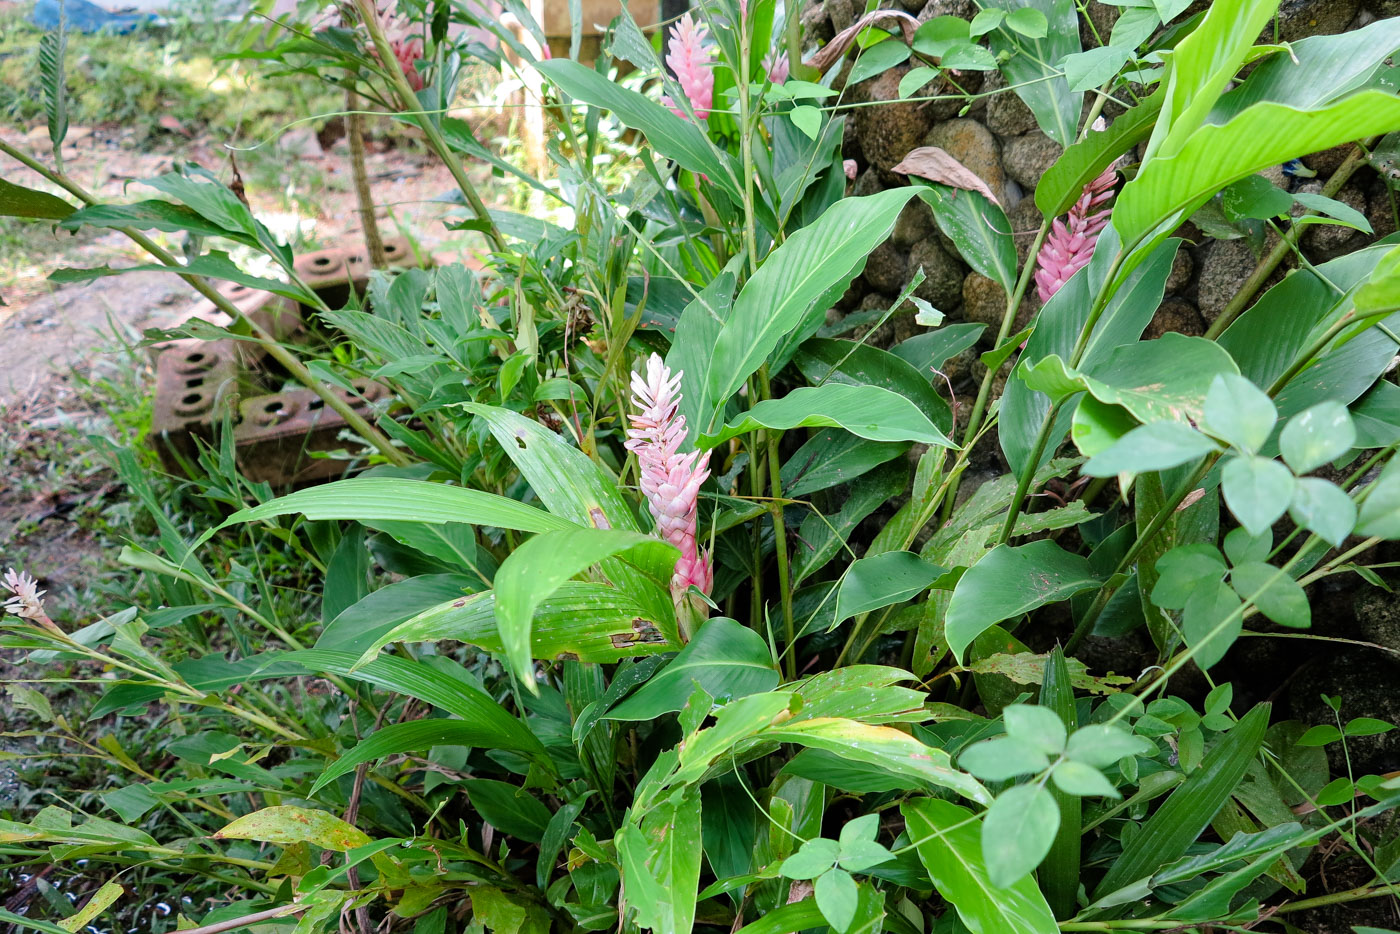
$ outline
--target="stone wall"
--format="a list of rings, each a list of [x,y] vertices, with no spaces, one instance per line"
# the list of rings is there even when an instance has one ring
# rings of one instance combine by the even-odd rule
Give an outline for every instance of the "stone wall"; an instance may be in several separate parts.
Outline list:
[[[943,148],[986,181],[1006,209],[1023,261],[1042,219],[1032,197],[1037,179],[1057,158],[1062,148],[1038,129],[1034,116],[1013,92],[987,94],[1004,85],[998,73],[965,72],[956,79],[962,91],[981,95],[970,105],[961,99],[917,103],[898,100],[898,83],[910,66],[904,65],[845,89],[846,101],[863,105],[852,109],[843,156],[856,162],[858,172],[850,188],[859,196],[908,183],[890,170],[913,148],[928,145]],[[977,357],[999,328],[1006,299],[1001,286],[970,270],[949,240],[937,230],[927,205],[915,200],[900,217],[890,239],[873,253],[864,273],[842,299],[833,315],[888,308],[920,267],[927,277],[915,293],[946,313],[948,322],[969,321],[988,324],[982,344],[949,363],[947,373],[959,398],[980,379],[983,370]],[[1258,264],[1259,254],[1246,239],[1214,239],[1189,222],[1179,234],[1188,240],[1178,254],[1163,303],[1147,334],[1152,338],[1168,331],[1201,335]],[[1278,27],[1285,41],[1359,28],[1379,18],[1400,15],[1400,0],[1283,0]],[[1336,197],[1366,214],[1379,237],[1395,231],[1393,201],[1385,183],[1368,165],[1357,172]],[[825,40],[850,23],[865,8],[861,0],[818,0],[807,5],[802,15],[809,34]],[[1365,244],[1367,236],[1346,228],[1321,225],[1304,232],[1302,250],[1313,263],[1328,260]],[[1289,176],[1278,166],[1266,175],[1286,190],[1317,192],[1353,149],[1350,145],[1302,159],[1315,178]],[[922,21],[945,14],[971,19],[978,7],[970,0],[893,0]],[[921,331],[910,309],[897,314],[872,341],[883,346]],[[1106,37],[1118,14],[1118,8],[1095,2],[1087,4],[1095,29]],[[1040,306],[1033,286],[1021,306],[1017,327],[1023,325]],[[916,97],[954,92],[941,80],[922,88]],[[1081,23],[1085,48],[1097,45],[1087,22]],[[1110,120],[1122,110],[1111,103],[1103,111]],[[1184,16],[1206,6],[1198,2]]]

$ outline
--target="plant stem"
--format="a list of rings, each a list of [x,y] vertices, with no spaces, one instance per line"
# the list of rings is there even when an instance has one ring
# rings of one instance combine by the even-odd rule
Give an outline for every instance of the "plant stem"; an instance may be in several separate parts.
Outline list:
[[[346,90],[346,114],[350,164],[365,244],[371,268],[382,269],[387,266],[387,257],[375,214],[375,208],[365,162],[364,129],[364,115],[360,111],[359,95],[353,90]]]
[[[1216,340],[1243,312],[1255,295],[1292,250],[1303,229],[1295,224],[1257,265],[1238,291],[1205,333],[1207,339]],[[1339,191],[1366,160],[1365,150],[1359,145],[1324,185],[1321,195],[1331,198]],[[1363,143],[1368,148],[1376,142],[1374,138]]]
[[[779,456],[779,444],[782,432],[767,428],[766,435],[771,498],[770,512],[774,526],[775,548],[777,558],[780,594],[784,625],[786,669],[789,681],[796,679],[796,654],[794,649],[795,631],[790,571],[786,535]],[[771,399],[771,388],[766,364],[759,368],[759,376],[763,399]]]
[[[347,422],[349,427],[377,449],[392,464],[406,467],[411,461],[387,437],[350,406],[340,395],[321,383],[299,359],[210,284],[205,277],[182,271],[181,265],[175,257],[138,230],[127,227],[115,228],[154,257],[235,321],[249,328],[254,340],[298,381],[312,391]],[[67,191],[89,206],[99,203],[98,199],[64,176],[54,172],[20,151],[0,140],[0,150]]]
[[[758,265],[753,189],[754,168],[752,145],[753,129],[750,122],[750,107],[749,88],[751,31],[745,16],[740,29],[739,65],[743,72],[738,83],[738,100],[740,115],[740,141],[743,170],[743,193],[745,224],[745,244],[749,262],[750,275],[756,273]]]
[[[355,5],[373,43],[384,73],[389,80],[403,110],[425,134],[430,145],[443,161],[496,252],[506,252],[506,243],[482,199],[469,179],[455,152],[448,146],[432,116],[423,112],[421,103],[399,67],[372,0],[355,0]]]
[[[293,904],[270,909],[200,927],[186,929],[182,934],[217,934],[250,926],[307,910],[310,904]]]
[[[1276,909],[1275,914],[1281,914],[1307,910],[1312,908],[1396,894],[1396,886],[1392,883],[1373,886],[1361,886],[1340,892],[1328,894],[1285,904]]]

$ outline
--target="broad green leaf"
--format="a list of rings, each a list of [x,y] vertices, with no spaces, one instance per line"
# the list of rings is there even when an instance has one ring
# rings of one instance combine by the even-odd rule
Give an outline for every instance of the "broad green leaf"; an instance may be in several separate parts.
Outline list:
[[[1279,569],[1261,562],[1248,562],[1236,566],[1231,573],[1231,585],[1241,598],[1252,601],[1266,617],[1281,625],[1297,628],[1307,628],[1311,622],[1310,606],[1306,595],[1301,586],[1290,576]]]
[[[1334,401],[1325,401],[1291,418],[1280,433],[1279,446],[1283,459],[1296,475],[1308,473],[1327,463],[1339,458],[1351,449],[1356,439],[1356,431],[1346,406]]]
[[[995,0],[987,7],[998,7],[1008,12],[1007,21],[987,37],[993,53],[1010,55],[1000,66],[1008,86],[1014,89],[1035,116],[1040,128],[1052,139],[1066,147],[1075,140],[1084,95],[1070,91],[1068,83],[1056,66],[1066,56],[1080,51],[1079,24],[1075,3],[1071,0]],[[957,67],[944,60],[945,67]]]
[[[847,84],[852,85],[879,74],[908,60],[910,56],[910,48],[901,41],[892,38],[880,42],[862,51],[856,59],[847,79]]]
[[[1274,103],[1255,104],[1225,124],[1204,126],[1192,133],[1176,151],[1146,159],[1139,174],[1119,193],[1112,220],[1126,244],[1138,243],[1162,223],[1195,210],[1223,186],[1274,165],[1305,154],[1400,128],[1400,100],[1388,92],[1364,91],[1323,108],[1305,111]]]
[[[992,625],[1102,583],[1083,557],[1069,553],[1052,541],[1044,540],[1021,546],[999,545],[969,569],[956,584],[948,609],[946,627],[947,643],[955,658],[961,659],[966,648],[979,635]]]
[[[1039,180],[1035,190],[1035,203],[1045,217],[1057,217],[1065,213],[1081,197],[1084,186],[1099,176],[1119,157],[1149,136],[1155,124],[1166,93],[1161,89],[1118,117],[1108,129],[1103,131],[1090,131],[1084,139],[1069,146]]]
[[[1024,877],[1007,887],[999,888],[992,883],[982,854],[980,822],[969,810],[940,799],[923,798],[903,801],[901,808],[917,853],[940,895],[954,906],[961,921],[974,934],[1054,934],[1060,929],[1033,878]]]
[[[87,927],[103,912],[116,902],[125,892],[124,886],[112,881],[106,881],[87,901],[77,912],[59,922],[59,927],[73,934]]]
[[[1395,729],[1395,725],[1381,719],[1366,717],[1359,717],[1348,721],[1345,725],[1344,731],[1346,736],[1367,736],[1384,734]]]
[[[1268,458],[1239,456],[1230,458],[1221,472],[1221,486],[1225,501],[1242,526],[1252,535],[1261,535],[1285,513],[1292,498],[1295,484],[1294,477],[1284,465]]]
[[[1249,454],[1255,454],[1269,438],[1277,418],[1277,410],[1270,397],[1245,377],[1230,373],[1221,373],[1214,378],[1207,393],[1203,408],[1202,429]]]
[[[693,640],[659,673],[633,694],[605,714],[605,719],[628,720],[651,720],[665,713],[682,710],[698,685],[716,700],[734,699],[773,689],[780,680],[767,645],[761,636],[731,619],[716,616],[702,624]]]
[[[1380,476],[1366,488],[1366,498],[1361,502],[1355,532],[1360,535],[1390,539],[1400,538],[1400,463],[1393,459],[1382,469]]]
[[[310,305],[316,305],[315,296],[293,284],[274,279],[251,275],[244,272],[233,263],[228,254],[220,251],[212,251],[178,266],[168,266],[161,264],[141,264],[116,268],[105,266],[84,269],[60,268],[49,274],[49,281],[61,284],[84,283],[101,278],[135,272],[163,272],[230,281],[254,289],[267,291]]]
[[[1198,855],[1185,857],[1163,868],[1153,875],[1150,882],[1152,886],[1179,884],[1209,872],[1216,872],[1227,868],[1241,860],[1246,860],[1269,851],[1279,844],[1295,846],[1318,832],[1295,822],[1289,822],[1270,827],[1257,833],[1237,832],[1228,842]]]
[[[649,608],[621,589],[598,583],[569,581],[539,603],[534,615],[530,635],[531,652],[536,658],[611,663],[623,658],[672,651],[678,646],[674,633],[674,618],[651,616]],[[419,614],[377,637],[361,658],[372,659],[382,647],[394,642],[425,642],[451,639],[476,645],[492,653],[505,654],[495,614],[495,593],[486,592],[443,603]]]
[[[831,629],[850,618],[883,607],[913,599],[946,573],[946,569],[925,561],[913,552],[895,551],[855,560],[850,565],[837,590],[835,612]]]
[[[733,304],[736,281],[734,272],[728,267],[717,275],[696,297],[686,304],[678,320],[665,363],[681,381],[681,394],[678,411],[685,418],[687,429],[687,443],[693,444],[697,434],[707,428],[714,412],[708,401],[706,378],[717,338],[729,316]]]
[[[1079,93],[1093,91],[1113,78],[1133,56],[1132,49],[1115,45],[1107,45],[1066,56],[1061,64],[1070,90]]]
[[[1070,759],[1098,769],[1109,768],[1128,756],[1147,756],[1155,753],[1155,747],[1147,740],[1115,725],[1100,723],[1083,727],[1070,734],[1065,751]]]
[[[908,490],[910,472],[906,462],[896,461],[874,470],[860,482],[850,484],[849,493],[839,512],[833,515],[809,514],[803,521],[798,531],[796,547],[791,557],[793,586],[798,586],[809,576],[818,571],[834,557],[860,523],[871,514]],[[875,550],[873,545],[867,551]]]
[[[300,843],[310,843],[321,848],[342,852],[371,843],[371,839],[362,831],[341,819],[324,811],[293,806],[268,807],[236,819],[212,835],[214,839],[248,840],[285,846]]]
[[[859,892],[855,881],[849,872],[836,868],[828,871],[816,879],[814,886],[814,896],[823,915],[834,931],[844,934],[849,930],[856,917]]]
[[[1002,208],[980,193],[921,180],[919,184],[928,199],[939,227],[954,243],[963,259],[976,271],[1000,284],[1009,293],[1013,291],[1017,272],[1017,258],[1010,224]]]
[[[199,236],[228,238],[256,248],[258,242],[255,236],[239,230],[231,229],[207,219],[193,209],[184,205],[162,200],[149,200],[127,205],[98,204],[70,213],[59,226],[73,231],[85,226],[99,228],[131,228],[139,230],[157,230],[176,233],[192,233]]]
[[[424,523],[393,521],[371,521],[366,525],[391,537],[399,543],[438,560],[450,569],[473,573],[479,579],[474,589],[487,589],[496,563],[490,558],[483,560],[477,544],[473,527],[466,523]]]
[[[825,429],[811,433],[811,437],[783,463],[780,474],[785,495],[797,498],[844,483],[850,482],[899,456],[909,449],[911,442],[878,442],[866,440],[841,429]]]
[[[763,739],[795,744],[836,753],[850,761],[874,765],[893,775],[952,790],[977,803],[990,803],[991,797],[976,779],[953,768],[947,752],[924,744],[908,734],[889,726],[867,724],[848,719],[823,717],[807,720],[791,720],[777,724],[764,731]]]
[[[1084,390],[1103,403],[1122,406],[1141,422],[1169,420],[1184,422],[1201,419],[1206,394],[1218,374],[1237,374],[1237,367],[1227,353],[1212,341],[1170,333],[1156,340],[1126,344],[1108,351],[1102,361],[1091,368],[1072,369],[1057,355],[1049,355],[1028,369],[1018,370],[1028,387],[1059,400]]]
[[[1392,18],[1377,21],[1363,28],[1335,35],[1310,36],[1289,44],[1287,52],[1271,56],[1253,69],[1245,80],[1214,103],[1206,122],[1214,124],[1224,123],[1253,104],[1270,101],[1304,109],[1321,107],[1369,84],[1388,55],[1400,48],[1400,20]]]
[[[295,492],[233,514],[218,529],[235,524],[263,520],[291,514],[300,514],[311,520],[352,520],[370,523],[381,521],[405,521],[431,523],[468,523],[522,531],[539,532],[573,528],[573,523],[517,501],[485,492],[416,480],[385,478],[352,478]],[[196,542],[196,547],[211,538],[216,529],[206,533]]]
[[[782,905],[739,929],[735,934],[788,934],[793,931],[804,930],[821,926],[826,921],[814,899],[804,899],[800,901]]]
[[[983,819],[981,834],[983,855],[991,884],[1003,889],[1028,876],[1038,866],[1050,849],[1059,826],[1060,818],[1059,808],[1050,792],[1040,783],[1013,786],[998,796]]]
[[[1068,760],[1057,765],[1052,775],[1055,787],[1066,793],[1077,797],[1096,796],[1119,798],[1120,794],[1111,782],[1098,769],[1078,761]]]
[[[340,776],[352,771],[360,763],[376,761],[386,756],[427,749],[441,745],[451,745],[493,748],[493,729],[469,721],[449,719],[418,719],[383,726],[342,755],[323,771],[312,787],[310,794],[314,794]]]
[[[1008,735],[1015,739],[1035,746],[1048,754],[1057,754],[1063,750],[1066,739],[1066,730],[1062,720],[1055,712],[1045,707],[1026,704],[1014,704],[1004,708],[1002,714]]]
[[[1151,591],[1151,597],[1156,606],[1166,609],[1182,609],[1193,592],[1207,582],[1223,580],[1226,569],[1225,562],[1213,544],[1193,543],[1175,547],[1163,554],[1155,563],[1157,579]]]
[[[1384,254],[1376,265],[1367,282],[1355,293],[1354,302],[1358,314],[1368,315],[1400,309],[1400,246]]]
[[[1080,470],[1083,475],[1095,477],[1112,477],[1122,473],[1136,473],[1166,469],[1195,461],[1217,450],[1216,444],[1209,438],[1187,425],[1177,421],[1153,421],[1133,429],[1104,451],[1095,454]]]
[[[1268,724],[1269,706],[1265,704],[1255,707],[1209,749],[1201,765],[1186,778],[1142,826],[1141,832],[1133,837],[1095,890],[1094,897],[1102,897],[1149,875],[1183,856],[1239,784],[1256,755]]]
[[[1293,204],[1293,196],[1275,186],[1272,182],[1258,175],[1251,175],[1226,187],[1221,196],[1221,208],[1232,223],[1250,219],[1265,220],[1287,215]]]
[[[1356,447],[1363,449],[1373,449],[1383,447],[1400,441],[1400,386],[1387,381],[1380,381],[1355,404],[1350,410],[1357,433]]]
[[[721,161],[718,151],[709,144],[701,128],[636,92],[623,87],[601,74],[574,61],[558,58],[534,63],[541,73],[570,97],[613,112],[625,125],[642,131],[658,152],[687,170],[704,175],[731,195],[737,204],[741,200],[731,165]]]
[[[1232,530],[1224,537],[1223,550],[1231,565],[1235,566],[1249,562],[1261,562],[1266,561],[1273,548],[1273,536],[1271,531],[1253,537],[1244,529],[1238,528]]]
[[[666,580],[680,554],[674,545],[641,533],[607,529],[581,528],[539,534],[520,545],[503,561],[495,577],[495,609],[501,642],[513,673],[533,693],[538,693],[531,665],[532,657],[530,635],[534,613],[544,599],[553,595],[564,582],[609,557],[626,553],[640,565],[665,572],[660,579]]]
[[[1193,652],[1193,659],[1202,670],[1209,669],[1223,657],[1238,637],[1242,629],[1243,617],[1243,604],[1230,587],[1219,581],[1209,580],[1200,584],[1189,596],[1183,609],[1181,627],[1186,642]]]
[[[677,792],[644,815],[641,822],[641,831],[647,845],[647,865],[663,894],[659,908],[658,924],[653,927],[657,934],[689,934],[694,924],[702,854],[702,823],[701,801],[698,787],[688,787]],[[630,877],[625,877],[625,883],[630,887]]]
[[[787,430],[800,427],[838,427],[864,438],[876,441],[910,441],[952,448],[956,447],[907,396],[876,386],[829,382],[823,385],[797,388],[779,398],[761,401],[715,434],[702,433],[696,441],[700,449],[713,448],[732,438],[763,428]]]
[[[550,820],[550,811],[533,796],[511,783],[489,779],[468,779],[461,783],[467,794],[474,809],[492,826],[512,836],[537,844],[541,842]]]
[[[705,373],[696,373],[688,385],[704,389],[701,398],[691,400],[697,411],[695,430],[707,433],[726,402],[782,343],[794,348],[819,327],[826,310],[824,302],[834,300],[864,268],[867,255],[887,237],[900,211],[919,190],[899,187],[866,197],[843,198],[812,223],[800,229],[775,249],[741,290],[726,321],[715,338],[713,351]]]
[[[75,212],[75,208],[67,202],[51,194],[23,187],[0,178],[0,216],[60,220]]]
[[[943,326],[935,330],[913,336],[895,345],[890,352],[905,360],[927,379],[933,378],[936,370],[940,370],[948,360],[975,344],[986,329],[986,325],[977,323],[960,323]]]
[[[478,730],[489,731],[489,737],[482,742],[496,748],[520,751],[540,758],[544,758],[544,747],[529,728],[510,714],[482,689],[464,678],[454,677],[421,661],[390,656],[379,658],[357,667],[358,657],[350,653],[318,649],[284,653],[271,653],[259,657],[271,662],[291,661],[313,671],[331,673],[361,681],[403,695],[421,700],[474,725]]]
[[[920,361],[923,372],[909,360],[894,353],[854,341],[813,338],[806,341],[793,357],[793,362],[811,384],[834,383],[877,386],[903,395],[918,406],[921,410],[944,433],[952,429],[952,415],[948,404],[933,387],[928,377],[931,366],[941,366],[942,362]]]

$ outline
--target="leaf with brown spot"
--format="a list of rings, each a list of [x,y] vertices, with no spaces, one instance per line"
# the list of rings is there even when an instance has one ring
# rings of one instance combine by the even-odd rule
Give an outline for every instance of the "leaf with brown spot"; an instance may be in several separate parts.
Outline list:
[[[237,819],[213,835],[215,839],[240,839],[284,845],[305,842],[330,850],[342,852],[371,843],[371,838],[362,831],[328,812],[292,806],[277,806],[263,809]]]

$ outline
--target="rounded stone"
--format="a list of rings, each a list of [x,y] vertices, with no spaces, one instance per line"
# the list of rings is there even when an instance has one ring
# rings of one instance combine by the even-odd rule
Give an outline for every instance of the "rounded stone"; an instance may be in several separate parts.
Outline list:
[[[1029,191],[1033,191],[1040,178],[1053,164],[1062,152],[1062,147],[1043,133],[1035,131],[1008,141],[1003,151],[1002,160],[1006,173]]]
[[[1383,181],[1377,179],[1371,186],[1368,196],[1367,217],[1373,228],[1374,236],[1379,237],[1388,236],[1396,231],[1396,217],[1391,193]]]
[[[946,314],[956,310],[962,302],[962,282],[967,269],[961,262],[947,253],[939,244],[936,236],[931,236],[914,245],[909,254],[905,284],[911,280],[916,271],[922,268],[926,279],[913,291],[914,295],[930,303],[936,308]]]
[[[1203,247],[1197,293],[1197,301],[1200,313],[1209,324],[1216,319],[1257,265],[1258,259],[1245,239],[1211,241]]]
[[[865,279],[874,288],[881,292],[896,293],[900,291],[907,280],[906,270],[908,261],[907,253],[888,240],[876,247],[868,257],[864,272]]]
[[[851,97],[856,103],[889,102],[855,108],[854,126],[866,161],[877,169],[890,170],[915,148],[929,131],[933,116],[918,103],[899,101],[898,82],[909,70],[908,66],[899,66],[858,84],[851,91]]]
[[[1183,293],[1191,283],[1194,270],[1194,263],[1189,252],[1184,249],[1178,249],[1165,285],[1165,294],[1170,295]]]
[[[935,223],[931,207],[921,198],[914,198],[905,206],[896,220],[890,239],[898,246],[907,249],[934,233]]]
[[[1029,252],[1043,219],[1040,211],[1032,196],[1024,196],[1007,213],[1018,257],[1018,262],[1023,263],[1027,260]]]
[[[1108,43],[1113,28],[1122,12],[1118,7],[1100,2],[1090,2],[1086,4],[1087,18],[1080,16],[1080,32],[1082,48],[1091,49]]]
[[[1006,309],[1007,296],[1005,291],[999,283],[974,271],[965,276],[962,287],[963,314],[967,321],[988,325],[988,334],[995,335],[999,329]]]
[[[1167,333],[1176,333],[1188,336],[1202,336],[1207,328],[1200,313],[1193,305],[1181,298],[1168,298],[1158,308],[1144,335],[1145,339],[1156,339]]]
[[[1317,179],[1324,180],[1329,177],[1348,159],[1356,147],[1349,143],[1302,157],[1302,162],[1311,170],[1317,173]]]
[[[1355,17],[1360,7],[1360,0],[1283,0],[1279,5],[1277,19],[1280,39],[1290,42],[1315,35],[1330,35],[1345,31]],[[1272,37],[1272,29],[1268,29],[1266,35]]]
[[[1310,258],[1316,262],[1329,260],[1358,248],[1366,242],[1367,238],[1365,234],[1353,228],[1329,224],[1310,226],[1303,234],[1301,241]],[[1364,192],[1357,183],[1353,182],[1345,186],[1335,195],[1335,199],[1364,214],[1367,209],[1367,200]]]
[[[978,5],[972,0],[928,0],[916,17],[922,23],[939,16],[952,16],[970,21],[979,11]]]
[[[941,148],[985,182],[1001,203],[1006,204],[1006,175],[1002,167],[1001,148],[995,136],[980,122],[967,118],[946,120],[938,124],[924,136],[922,145]]]
[[[993,72],[984,84],[984,92],[996,91],[987,98],[986,117],[986,125],[993,132],[1003,137],[1018,136],[1036,129],[1037,123],[1033,113],[1014,91],[1008,90],[1005,80],[999,72]]]
[[[852,194],[857,197],[861,197],[877,193],[884,187],[878,172],[872,169],[868,169],[856,177],[852,190]]]

